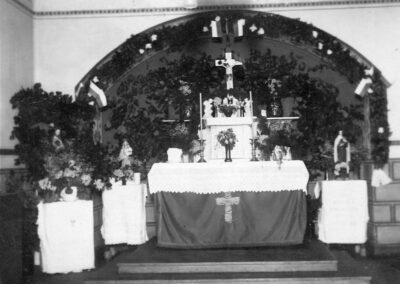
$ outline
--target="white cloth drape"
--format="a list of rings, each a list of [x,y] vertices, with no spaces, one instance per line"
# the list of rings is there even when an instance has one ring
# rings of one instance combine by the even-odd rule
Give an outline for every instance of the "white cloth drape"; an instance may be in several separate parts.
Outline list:
[[[367,240],[367,224],[369,219],[368,208],[368,200],[367,185],[365,180],[349,180],[347,181],[323,181],[318,183],[316,190],[317,192],[321,191],[322,195],[322,206],[319,213],[318,220],[318,235],[320,240],[327,243],[364,244]]]
[[[392,179],[381,169],[374,169],[372,174],[371,181],[371,185],[375,187],[383,186],[388,184],[392,182]]]
[[[78,200],[71,202],[40,203],[38,206],[38,232],[40,243],[42,270],[46,273],[59,273],[80,272],[85,269],[92,269],[95,267],[94,252],[93,215],[93,201]]]
[[[277,162],[249,162],[227,163],[223,162],[219,163],[179,163],[175,164],[167,163],[160,163],[154,164],[148,175],[149,179],[149,188],[151,193],[163,191],[184,193],[182,192],[191,192],[203,194],[238,191],[252,192],[273,191],[302,190],[306,192],[309,175],[307,169],[302,161],[295,160],[293,161],[284,161],[279,169]]]
[[[104,191],[102,195],[103,205],[103,224],[101,230],[106,245],[120,244],[125,243],[131,245],[137,245],[146,242],[148,239],[146,227],[146,213],[145,208],[147,189],[144,184],[135,184],[134,182],[128,181],[126,185],[124,185],[120,182],[112,182],[112,189]]]

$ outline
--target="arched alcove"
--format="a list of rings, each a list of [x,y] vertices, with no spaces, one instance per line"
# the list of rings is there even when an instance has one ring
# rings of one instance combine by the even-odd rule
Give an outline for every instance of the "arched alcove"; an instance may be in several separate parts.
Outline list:
[[[158,141],[161,128],[160,119],[180,118],[175,114],[171,113],[171,106],[178,112],[185,102],[179,91],[181,81],[189,83],[192,92],[187,100],[193,107],[193,121],[199,121],[198,106],[198,94],[201,92],[205,98],[218,96],[224,97],[224,69],[213,66],[213,60],[223,57],[226,48],[232,50],[236,59],[243,62],[243,67],[234,67],[235,86],[245,97],[251,90],[254,95],[255,104],[261,107],[268,103],[268,87],[261,83],[273,78],[286,80],[281,94],[282,98],[308,97],[305,93],[323,94],[326,102],[337,108],[334,118],[342,111],[344,117],[342,122],[330,121],[325,109],[318,109],[324,106],[323,99],[314,101],[307,110],[303,110],[303,129],[314,127],[315,131],[321,131],[321,125],[317,125],[319,115],[324,115],[328,134],[320,134],[319,140],[333,139],[334,126],[344,127],[346,116],[365,116],[354,123],[362,128],[362,138],[356,133],[348,133],[355,136],[353,142],[365,147],[375,162],[381,164],[386,162],[388,157],[388,133],[386,97],[386,81],[375,66],[352,48],[333,36],[307,23],[277,15],[250,11],[216,11],[194,14],[158,25],[128,39],[105,57],[85,75],[77,85],[76,90],[80,99],[86,99],[89,83],[93,78],[97,77],[99,87],[103,89],[110,103],[108,108],[103,109],[104,137],[110,142],[115,135],[120,138],[129,135],[134,140]],[[361,80],[366,77],[365,70],[375,70],[370,76],[372,83],[369,87],[370,93],[363,97],[355,96],[354,92]],[[212,36],[211,25],[212,20],[220,26],[218,38]],[[238,36],[237,29],[238,20],[245,20],[242,36]],[[136,145],[142,147],[150,142],[143,142]],[[159,148],[160,144],[155,142],[154,147]],[[335,96],[333,100],[328,99],[330,95]],[[311,129],[306,135],[313,135]],[[271,63],[271,69],[265,66]],[[138,136],[134,133],[144,134]]]

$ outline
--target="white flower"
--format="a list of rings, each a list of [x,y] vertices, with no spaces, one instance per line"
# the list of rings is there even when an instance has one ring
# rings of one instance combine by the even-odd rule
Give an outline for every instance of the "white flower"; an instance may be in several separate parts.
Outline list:
[[[147,43],[145,46],[146,49],[151,49],[152,48],[152,44],[151,43]]]
[[[47,177],[43,179],[38,181],[39,187],[44,190],[46,189],[49,183],[49,177],[48,179]]]
[[[265,32],[263,28],[261,27],[258,31],[257,33],[260,35],[266,34],[265,33]]]
[[[209,30],[207,26],[204,26],[202,31],[204,32],[208,32]]]
[[[145,52],[144,49],[139,49],[139,53],[142,54]]]
[[[384,132],[384,128],[383,127],[379,127],[378,129],[378,133],[383,134]]]
[[[254,32],[258,29],[257,28],[254,24],[248,28],[250,29],[248,30],[252,30],[250,31]]]
[[[87,186],[89,185],[92,179],[91,179],[90,175],[86,174],[85,174],[81,176],[81,180],[84,185]]]
[[[71,168],[66,168],[64,171],[64,177],[72,177],[72,178],[76,177],[76,173],[75,171],[70,169]]]
[[[61,171],[58,171],[55,175],[55,179],[59,179],[63,177],[63,171],[59,170]]]
[[[157,40],[158,37],[157,34],[152,34],[151,37],[151,41],[153,41],[153,42]]]
[[[124,172],[120,169],[118,169],[114,171],[113,174],[118,177],[120,178],[124,176],[123,173]]]
[[[94,183],[97,190],[102,190],[105,186],[104,182],[100,179],[97,179]]]

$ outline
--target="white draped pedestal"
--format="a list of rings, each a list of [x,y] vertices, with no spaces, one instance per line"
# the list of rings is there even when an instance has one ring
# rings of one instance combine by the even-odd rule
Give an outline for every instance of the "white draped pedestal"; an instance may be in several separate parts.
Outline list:
[[[346,181],[325,181],[319,182],[316,186],[316,198],[321,192],[322,204],[318,218],[318,232],[319,238],[322,242],[336,244],[334,243],[351,244],[364,244],[367,240],[367,224],[369,219],[368,210],[368,197],[366,180],[348,180]]]
[[[101,230],[106,245],[124,244],[133,245],[142,244],[148,240],[146,228],[146,219],[145,208],[147,189],[145,184],[136,184],[132,181],[128,181],[126,185],[124,185],[120,182],[112,182],[112,190],[107,190],[102,193],[103,209],[103,224]]]
[[[78,200],[71,202],[64,202],[42,203],[38,205],[38,234],[40,241],[41,259],[43,273],[59,273],[80,272],[86,269],[91,269],[95,268],[94,247],[93,220],[93,201]]]
[[[253,117],[217,117],[215,118],[207,118],[206,123],[206,127],[203,131],[203,138],[206,140],[204,146],[204,156],[207,161],[218,159],[225,159],[225,148],[221,146],[217,139],[217,136],[220,131],[232,128],[233,132],[236,134],[237,140],[236,144],[231,153],[232,159],[251,159],[251,147],[250,140],[252,137],[252,129]]]

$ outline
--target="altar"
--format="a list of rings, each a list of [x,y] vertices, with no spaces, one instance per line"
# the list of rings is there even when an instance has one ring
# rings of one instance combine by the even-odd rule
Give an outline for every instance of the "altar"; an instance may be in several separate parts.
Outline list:
[[[157,199],[157,230],[158,246],[176,248],[246,247],[255,246],[291,245],[302,243],[306,226],[306,188],[309,175],[303,161],[284,161],[279,169],[277,162],[254,162],[226,163],[222,162],[204,163],[160,163],[154,164],[148,175],[149,189],[151,193],[156,193]]]

